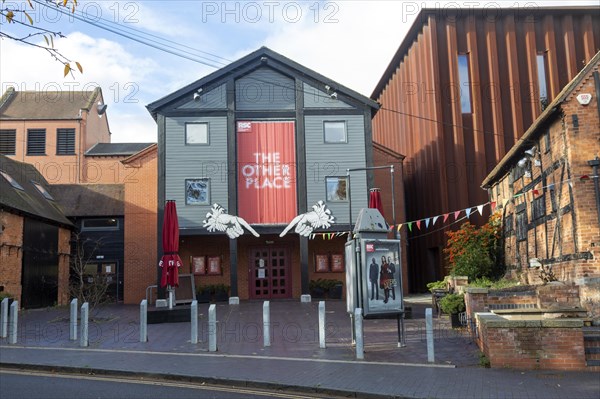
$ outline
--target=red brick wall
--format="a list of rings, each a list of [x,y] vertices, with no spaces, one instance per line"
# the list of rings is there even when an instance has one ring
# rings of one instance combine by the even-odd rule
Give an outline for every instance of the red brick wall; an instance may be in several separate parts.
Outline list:
[[[135,178],[125,180],[125,200],[124,263],[124,302],[128,304],[136,304],[145,298],[145,292],[147,286],[156,284],[157,276],[157,176],[158,167],[157,160],[157,153],[156,148],[139,158],[125,164],[125,169],[135,174]]]
[[[556,115],[533,136],[528,147],[535,145],[538,149],[536,157],[541,163],[541,167],[532,166],[532,178],[523,177],[516,180],[511,188],[508,173],[491,190],[491,200],[501,205],[506,199],[510,200],[500,212],[513,216],[513,232],[507,236],[504,247],[505,263],[509,269],[518,270],[522,281],[528,284],[542,284],[539,267],[529,267],[529,259],[537,258],[544,264],[550,264],[557,279],[571,284],[585,285],[600,277],[600,224],[597,214],[594,180],[579,180],[580,176],[594,174],[587,162],[595,158],[600,147],[600,121],[594,81],[591,70],[561,105],[562,117]],[[514,233],[516,219],[515,210],[517,205],[526,203],[528,223],[532,222],[532,201],[543,194],[548,219],[529,229],[526,240],[518,242]],[[590,310],[600,307],[600,284],[595,283],[595,289],[581,291],[581,303]],[[546,186],[554,184],[554,190],[544,187],[543,180],[533,186],[537,194],[530,190],[518,198],[512,197],[540,177],[543,172],[546,177]],[[558,218],[552,211],[552,198],[553,191],[559,208],[570,210]],[[579,104],[576,98],[581,93],[593,94],[591,102],[586,106]],[[547,131],[550,138],[550,148],[545,144],[544,135]],[[559,167],[553,170],[552,165],[557,163]],[[592,69],[598,71],[598,64]]]
[[[537,322],[541,327],[523,327],[519,326],[495,328],[487,326],[486,323],[478,323],[479,335],[479,345],[493,368],[508,367],[519,369],[577,370],[582,370],[586,368],[582,328],[543,327],[542,322]]]
[[[0,224],[3,230],[0,236],[0,285],[4,286],[4,292],[10,294],[21,303],[21,295],[22,291],[21,282],[22,265],[23,223],[23,217],[1,210],[0,211]]]

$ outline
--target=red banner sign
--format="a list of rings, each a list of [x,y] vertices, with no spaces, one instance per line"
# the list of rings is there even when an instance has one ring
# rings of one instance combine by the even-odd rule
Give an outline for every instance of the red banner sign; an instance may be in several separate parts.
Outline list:
[[[296,216],[297,210],[296,185],[295,128],[294,121],[279,121],[275,122],[259,121],[237,121],[238,182],[238,215],[249,223],[260,224],[287,224]]]

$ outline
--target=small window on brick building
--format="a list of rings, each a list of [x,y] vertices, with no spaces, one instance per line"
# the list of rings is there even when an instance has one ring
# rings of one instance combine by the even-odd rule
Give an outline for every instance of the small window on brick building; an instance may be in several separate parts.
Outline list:
[[[57,144],[56,151],[57,155],[75,155],[75,129],[57,129]]]
[[[545,195],[541,195],[533,199],[532,204],[532,220],[536,220],[541,218],[545,216],[546,214],[546,210]]]
[[[546,53],[539,53],[537,56],[537,67],[538,83],[539,99],[542,112],[547,107],[549,103],[549,99],[547,87],[548,87],[547,81],[546,64]]]
[[[521,205],[517,207],[516,222],[516,236],[518,241],[522,241],[527,239],[528,225],[527,215],[526,210],[525,204],[521,204]]]
[[[28,129],[27,134],[27,155],[45,155],[46,147],[46,129]]]
[[[504,222],[503,229],[504,227],[504,235],[507,236],[511,234],[514,230],[513,224],[514,222],[514,218],[513,214],[510,214],[505,217]]]
[[[551,148],[550,131],[548,130],[544,135],[543,141],[544,143],[544,153],[548,153],[549,152]]]
[[[0,154],[7,155],[16,155],[16,129],[0,129]]]

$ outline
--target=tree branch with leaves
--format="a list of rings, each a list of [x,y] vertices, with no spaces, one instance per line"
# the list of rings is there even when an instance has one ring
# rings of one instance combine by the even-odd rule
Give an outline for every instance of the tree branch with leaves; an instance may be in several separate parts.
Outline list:
[[[30,14],[35,9],[34,5],[38,7],[55,7],[67,9],[74,13],[78,5],[77,0],[61,0],[56,3],[49,0],[30,0],[20,3],[6,2],[6,0],[1,0],[0,15],[0,40],[8,39],[46,51],[52,58],[62,64],[65,78],[69,74],[73,75],[75,68],[81,73],[83,73],[83,69],[80,63],[72,60],[55,47],[54,38],[67,38],[61,31],[49,29],[35,24],[33,19]],[[23,33],[15,32],[22,29]],[[38,40],[43,37],[44,41]]]

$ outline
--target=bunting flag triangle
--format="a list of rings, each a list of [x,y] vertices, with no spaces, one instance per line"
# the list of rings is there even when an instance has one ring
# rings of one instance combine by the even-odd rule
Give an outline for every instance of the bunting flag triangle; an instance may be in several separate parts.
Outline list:
[[[421,220],[417,220],[419,221],[416,221],[416,225],[418,230],[420,230]]]
[[[412,226],[413,222],[408,222],[408,228],[411,233],[412,231]]]
[[[533,194],[534,196],[538,196],[539,195],[539,191],[537,189],[533,189]]]
[[[310,236],[310,238],[311,240],[315,238],[315,234],[313,232]]]
[[[460,209],[459,211],[455,211],[454,214],[455,221],[456,219],[457,221],[461,212]]]
[[[449,213],[447,213],[443,215],[443,223],[445,223],[449,217]]]
[[[484,205],[480,205],[476,207],[478,208],[477,209],[480,215],[483,215],[483,209]]]
[[[429,228],[430,220],[430,218],[426,218],[428,219],[425,219],[425,228]]]
[[[326,234],[325,233],[321,233],[322,239],[325,240]]]
[[[397,230],[399,233],[403,224],[399,224],[397,227]]]
[[[580,180],[588,180],[590,179],[589,175],[582,175],[580,178]]]
[[[498,204],[494,201],[492,202],[490,202],[491,209],[492,213],[494,212],[496,208],[496,204]]]
[[[434,226],[439,217],[440,216],[436,216],[434,217],[433,218],[432,223],[432,227]]]
[[[465,211],[466,217],[469,218],[471,213],[471,208],[466,208]]]

